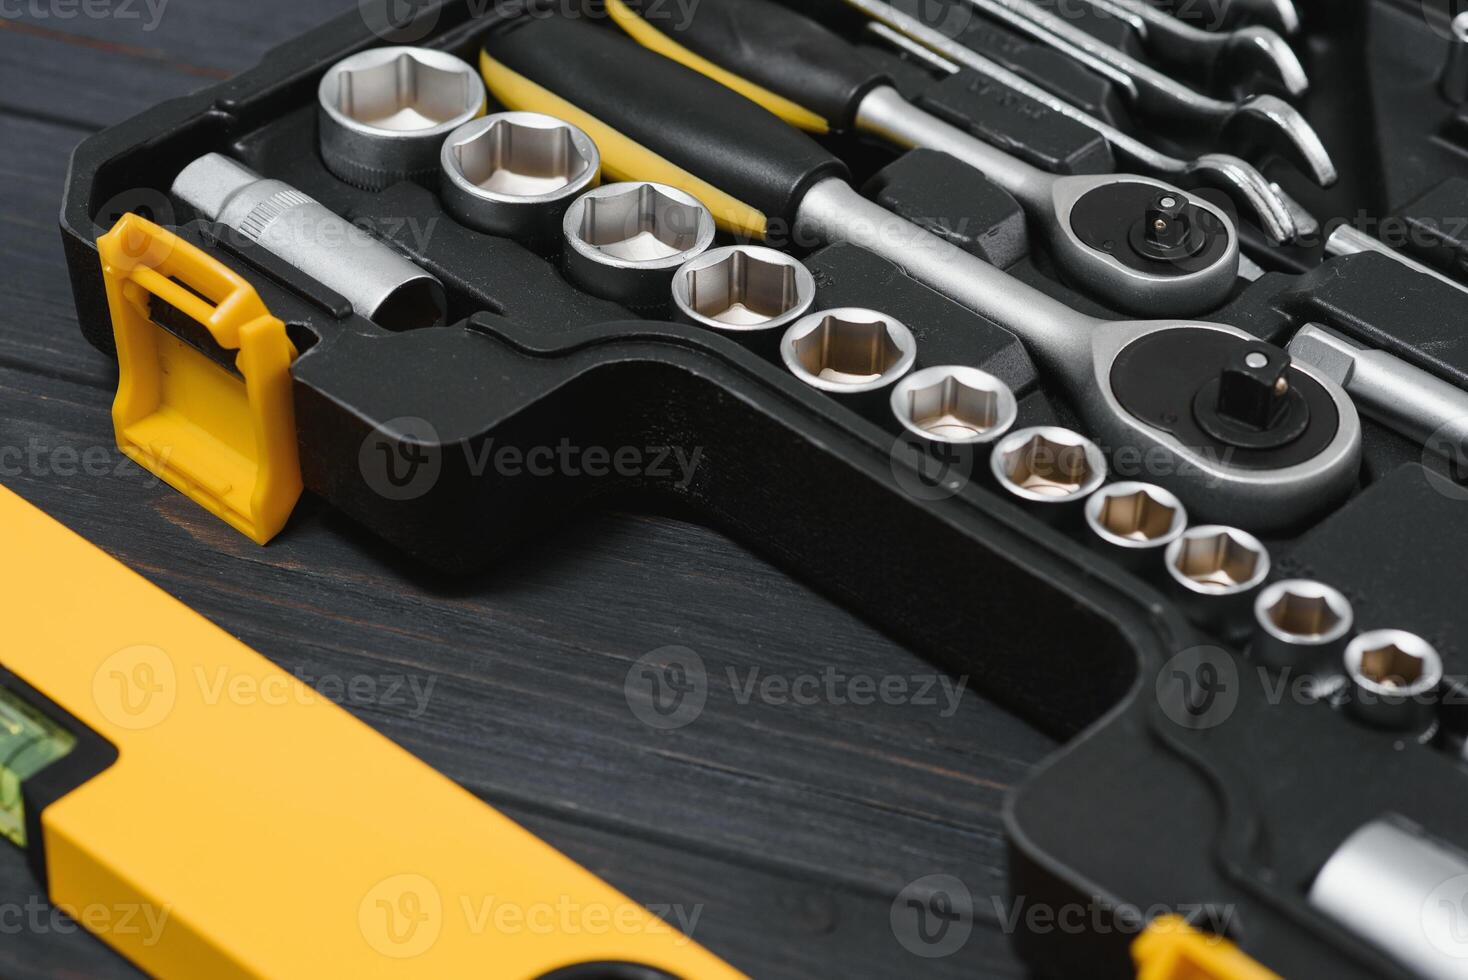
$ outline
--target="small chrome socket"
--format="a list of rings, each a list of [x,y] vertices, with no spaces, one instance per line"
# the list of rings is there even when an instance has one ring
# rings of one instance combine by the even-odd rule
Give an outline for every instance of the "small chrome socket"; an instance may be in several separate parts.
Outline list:
[[[323,161],[335,177],[366,190],[380,190],[403,180],[413,180],[432,188],[444,139],[461,125],[485,113],[486,91],[478,72],[463,60],[441,51],[415,47],[385,47],[364,51],[338,62],[326,72],[318,88],[318,140]]]
[[[553,246],[561,233],[564,216],[574,200],[600,180],[601,158],[595,143],[581,129],[552,116],[531,112],[503,112],[475,119],[453,130],[439,150],[440,196],[446,211],[462,224],[482,232],[539,246]]]
[[[698,199],[676,188],[651,182],[610,183],[579,196],[566,213],[563,222],[563,267],[568,279],[585,291],[643,313],[667,313],[674,276],[684,264],[708,251],[717,230],[712,214]]]
[[[1085,502],[1085,519],[1091,533],[1089,539],[1092,548],[1139,575],[1158,576],[1162,574],[1166,549],[1185,532],[1188,524],[1188,513],[1182,502],[1170,491],[1149,483],[1130,481],[1104,486]]]
[[[893,415],[905,431],[923,442],[970,446],[991,446],[1011,430],[1018,418],[1017,400],[1009,386],[997,377],[979,369],[963,366],[936,366],[912,373],[896,384],[890,398]]]
[[[750,340],[779,340],[784,330],[809,313],[816,296],[815,280],[803,262],[783,253],[763,246],[737,245],[713,249],[684,264],[675,274],[671,290],[674,317],[679,321]]]
[[[1324,677],[1338,672],[1341,656],[1356,622],[1351,602],[1339,590],[1318,581],[1293,579],[1271,583],[1258,594],[1254,604],[1255,632],[1249,650],[1252,659],[1268,668],[1297,676]]]
[[[1256,537],[1240,529],[1216,525],[1204,525],[1188,529],[1168,546],[1165,555],[1165,567],[1186,612],[1194,621],[1229,639],[1240,639],[1247,636],[1251,623],[1254,594],[1268,577],[1272,562],[1268,550]]]
[[[1107,478],[1107,466],[1104,455],[1096,444],[1071,430],[1054,426],[1024,428],[1010,434],[995,444],[990,461],[991,470],[1000,488],[1011,498],[1025,505],[1030,512],[1055,524],[1074,524],[1078,519],[1082,502],[1101,487]]]
[[[785,333],[780,344],[781,357],[788,370],[810,387],[841,398],[859,400],[865,405],[878,395],[882,404],[887,404],[886,390],[910,372],[916,361],[916,340],[908,328],[896,319],[872,310],[860,308],[838,308],[809,314],[792,325]]]
[[[1373,726],[1400,731],[1424,732],[1433,727],[1443,674],[1442,658],[1433,646],[1416,634],[1396,629],[1381,629],[1359,634],[1346,648],[1343,659],[1345,673],[1350,685],[1348,708],[1354,716]]]

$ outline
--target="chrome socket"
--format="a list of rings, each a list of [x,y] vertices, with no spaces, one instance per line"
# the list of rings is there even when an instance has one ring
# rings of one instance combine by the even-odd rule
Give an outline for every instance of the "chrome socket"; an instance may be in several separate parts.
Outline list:
[[[780,337],[780,333],[809,312],[816,298],[815,280],[803,262],[783,253],[763,246],[737,245],[714,249],[684,264],[674,275],[671,292],[674,317],[682,322],[742,337]]]
[[[1350,688],[1348,707],[1353,715],[1372,726],[1402,731],[1424,732],[1433,727],[1443,674],[1442,660],[1435,648],[1416,634],[1396,629],[1382,629],[1359,634],[1346,648],[1343,661]]]
[[[289,185],[277,180],[265,179],[242,164],[220,154],[207,154],[185,167],[172,186],[172,193],[188,204],[203,217],[219,223],[275,255],[346,298],[357,313],[387,329],[401,331],[441,324],[447,308],[445,289],[438,280],[389,246]]]
[[[585,291],[643,313],[666,313],[675,274],[684,264],[708,250],[717,232],[712,214],[698,199],[674,187],[648,182],[612,183],[585,193],[572,203],[563,220],[564,249],[562,255],[565,277]]]
[[[1165,553],[1165,567],[1181,604],[1191,619],[1229,639],[1243,638],[1249,630],[1254,594],[1267,578],[1271,567],[1269,551],[1256,537],[1240,529],[1216,525],[1205,525],[1188,529],[1168,546]]]
[[[1085,507],[1085,520],[1091,533],[1088,539],[1093,549],[1140,575],[1161,575],[1166,549],[1183,534],[1188,525],[1188,513],[1182,502],[1172,492],[1153,484],[1130,481],[1105,486],[1088,498]]]
[[[1001,489],[1011,498],[1023,504],[1032,513],[1054,523],[1073,523],[1079,514],[1078,505],[1101,487],[1107,478],[1107,464],[1103,453],[1095,443],[1068,429],[1052,426],[1024,428],[1009,434],[995,445],[990,460],[991,470]]]
[[[961,366],[937,366],[918,371],[902,379],[894,388],[890,399],[893,414],[903,429],[924,442],[970,446],[990,446],[1011,430],[1018,417],[1017,401],[1010,387],[997,377],[976,368]]]
[[[442,142],[453,130],[484,113],[487,93],[479,73],[463,60],[441,51],[415,47],[385,47],[364,51],[338,62],[326,72],[318,88],[319,147],[325,165],[339,179],[363,189],[378,191],[402,180],[413,180],[433,187]]]
[[[572,201],[600,180],[601,160],[597,146],[583,130],[552,116],[531,112],[503,112],[475,119],[458,127],[443,141],[439,154],[440,196],[446,211],[459,222],[481,232],[538,245],[552,245],[561,233],[563,219]]]
[[[1340,669],[1340,659],[1354,626],[1354,610],[1348,599],[1337,589],[1316,581],[1295,579],[1271,583],[1259,593],[1254,603],[1255,631],[1249,650],[1252,659],[1269,668],[1297,676],[1324,677],[1337,674]]]
[[[781,357],[788,370],[810,387],[838,397],[868,401],[911,372],[916,360],[916,340],[908,328],[896,319],[872,310],[860,308],[838,308],[809,314],[792,325],[783,336],[780,346]]]

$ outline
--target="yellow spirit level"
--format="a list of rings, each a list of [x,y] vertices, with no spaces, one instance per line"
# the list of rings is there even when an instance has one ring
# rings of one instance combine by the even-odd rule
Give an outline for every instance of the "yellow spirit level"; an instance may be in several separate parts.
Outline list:
[[[458,977],[733,978],[741,975],[655,916],[288,674],[10,493],[0,488],[0,530],[5,546],[0,588],[8,629],[0,681],[0,833],[26,849],[52,900],[142,969],[168,977]]]

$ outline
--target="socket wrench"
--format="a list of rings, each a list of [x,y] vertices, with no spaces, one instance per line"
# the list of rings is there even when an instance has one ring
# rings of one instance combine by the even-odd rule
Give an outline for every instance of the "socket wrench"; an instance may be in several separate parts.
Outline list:
[[[1190,618],[1229,639],[1246,635],[1255,592],[1268,577],[1271,566],[1270,552],[1256,537],[1236,527],[1204,525],[1190,528],[1168,545],[1165,554],[1165,568],[1174,585],[1174,594]]]
[[[1235,144],[1247,150],[1260,145],[1287,158],[1320,186],[1331,186],[1338,178],[1337,169],[1315,130],[1292,105],[1273,95],[1252,95],[1234,103],[1204,95],[1099,40],[1077,26],[1025,0],[957,0],[1071,58],[1114,84],[1137,115],[1193,133],[1199,133],[1218,143]]]
[[[227,227],[274,254],[346,298],[357,313],[390,330],[409,330],[441,324],[447,308],[445,289],[439,281],[398,252],[298,190],[278,180],[265,179],[236,160],[211,152],[184,167],[172,185],[172,193],[204,217]]]
[[[1085,127],[1106,139],[1121,162],[1146,174],[1180,181],[1185,186],[1203,184],[1223,190],[1240,210],[1251,215],[1271,240],[1282,245],[1297,240],[1300,234],[1295,215],[1278,190],[1256,167],[1239,158],[1224,154],[1206,154],[1188,161],[1167,155],[1023,78],[1009,69],[902,12],[884,0],[844,0],[850,6],[873,18],[870,28],[874,34],[941,71],[953,74],[965,67]]]
[[[717,231],[711,213],[695,198],[679,189],[650,182],[612,183],[582,194],[564,215],[562,265],[568,279],[583,290],[636,311],[661,314],[667,311],[673,279],[678,268],[708,250]]]
[[[1005,435],[1018,419],[1018,403],[1010,387],[995,376],[974,367],[946,365],[927,368],[909,375],[895,386],[890,399],[893,415],[906,432],[925,442],[969,446],[990,445]]]
[[[606,31],[568,18],[522,18],[487,35],[482,66],[494,97],[513,108],[574,107],[577,122],[603,148],[621,146],[609,168],[682,187],[706,203],[726,230],[758,238],[789,232],[802,243],[850,242],[892,262],[920,282],[1014,332],[1053,381],[1064,388],[1093,437],[1111,452],[1144,462],[1196,515],[1265,530],[1287,528],[1332,506],[1356,487],[1362,430],[1354,406],[1344,391],[1308,366],[1291,366],[1285,353],[1234,327],[1183,320],[1103,321],[1078,312],[864,198],[846,183],[844,165],[803,134],[723,85]]]
[[[1085,510],[1086,522],[1091,532],[1089,541],[1093,548],[1138,574],[1160,573],[1165,550],[1186,531],[1188,524],[1187,509],[1177,497],[1160,486],[1136,481],[1126,481],[1105,486],[1087,500]]]
[[[1310,904],[1365,940],[1379,947],[1415,975],[1433,980],[1465,980],[1468,976],[1468,936],[1463,933],[1461,918],[1468,903],[1468,856],[1431,838],[1417,826],[1393,815],[1365,824],[1350,835],[1332,853],[1311,884],[1308,895]]]
[[[600,180],[600,154],[587,134],[566,122],[544,114],[507,112],[488,116],[463,124],[444,140],[440,153],[440,196],[446,211],[462,224],[487,233],[536,244],[552,243],[560,234],[563,217],[573,200]]]
[[[1072,430],[1056,426],[1039,426],[1014,431],[996,444],[990,458],[991,470],[999,486],[1010,498],[1019,502],[1031,513],[1057,525],[1073,523],[1076,513],[1074,506],[1094,494],[1107,479],[1107,465],[1101,447]]]
[[[1373,726],[1422,734],[1434,728],[1439,686],[1443,678],[1443,663],[1437,650],[1420,636],[1403,630],[1381,629],[1361,634],[1351,641],[1344,653],[1344,671],[1350,683],[1348,707],[1354,716]]]
[[[389,47],[366,50],[336,63],[325,73],[318,87],[319,148],[326,167],[341,180],[368,190],[381,190],[401,180],[415,180],[432,186],[438,165],[440,147],[447,134],[484,113],[487,99],[472,66],[445,52],[414,47]]]
[[[1254,609],[1256,630],[1248,652],[1254,660],[1274,670],[1288,671],[1297,676],[1333,675],[1337,673],[1347,640],[1354,626],[1354,612],[1351,603],[1340,591],[1326,584],[1308,580],[1292,579],[1272,583],[1259,594]]]
[[[1401,434],[1443,455],[1451,463],[1461,463],[1468,448],[1468,392],[1388,353],[1363,347],[1334,331],[1317,324],[1309,324],[1298,331],[1287,349],[1298,362],[1309,363],[1347,391],[1365,413]]]
[[[1301,96],[1309,90],[1308,77],[1300,60],[1288,43],[1274,29],[1254,25],[1217,31],[1204,30],[1171,16],[1145,0],[1080,0],[1099,13],[1109,15],[1127,24],[1141,40],[1149,56],[1175,71],[1188,73],[1197,83],[1210,87],[1220,87],[1258,75],[1267,76],[1292,96]]]
[[[783,336],[780,347],[782,360],[789,371],[808,386],[832,395],[848,398],[882,392],[907,374],[916,362],[917,343],[909,329],[899,321],[882,313],[862,308],[839,308],[812,313],[793,324]]]
[[[855,128],[905,149],[921,147],[942,151],[974,167],[1016,199],[1045,238],[1056,261],[1071,282],[1109,306],[1129,312],[1185,316],[1218,307],[1228,295],[1238,274],[1238,233],[1224,211],[1169,184],[1135,175],[1056,177],[915,107],[896,90],[890,77],[869,65],[843,38],[789,8],[766,0],[703,0],[695,17],[673,37],[633,9],[639,0],[605,0],[611,17],[640,43],[743,92],[795,125],[818,131]],[[825,75],[820,86],[809,85],[808,64],[819,60]]]
[[[714,249],[685,263],[675,274],[671,290],[675,317],[682,322],[736,335],[766,335],[785,328],[808,313],[816,296],[815,279],[802,262],[784,253],[758,246],[737,245]]]

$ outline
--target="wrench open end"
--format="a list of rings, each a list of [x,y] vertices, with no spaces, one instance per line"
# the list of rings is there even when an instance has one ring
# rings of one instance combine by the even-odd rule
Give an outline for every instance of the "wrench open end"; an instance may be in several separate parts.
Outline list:
[[[1263,147],[1279,153],[1322,187],[1329,187],[1337,181],[1339,174],[1329,152],[1314,129],[1297,109],[1277,96],[1255,95],[1241,102],[1224,125],[1222,136],[1234,139],[1235,145]]]
[[[1275,244],[1288,244],[1299,240],[1301,232],[1293,212],[1286,202],[1259,170],[1240,158],[1225,154],[1206,154],[1188,162],[1186,174],[1196,182],[1223,190],[1240,210],[1248,213]]]
[[[1251,73],[1257,73],[1277,81],[1292,98],[1304,95],[1310,88],[1309,78],[1298,56],[1286,41],[1273,29],[1256,26],[1239,28],[1228,36],[1229,60],[1241,78]]]

